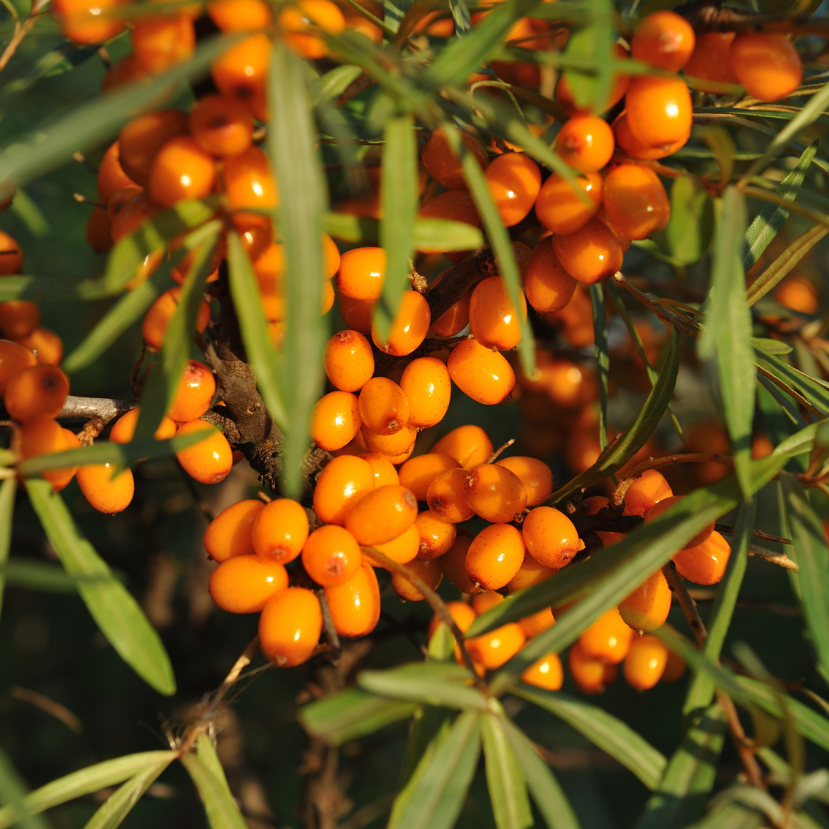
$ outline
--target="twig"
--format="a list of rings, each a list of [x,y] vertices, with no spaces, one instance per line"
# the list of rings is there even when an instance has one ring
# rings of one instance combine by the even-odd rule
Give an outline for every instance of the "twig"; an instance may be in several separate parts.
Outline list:
[[[21,24],[16,21],[14,32],[8,44],[0,57],[0,72],[4,69],[15,53],[18,47],[28,32],[32,29],[39,17],[37,14],[32,14]]]
[[[496,450],[490,457],[486,463],[494,463],[503,452],[515,443],[515,439],[513,438],[505,443]]]
[[[699,645],[703,646],[707,640],[708,634],[700,615],[695,602],[676,570],[674,563],[671,561],[662,568],[664,574],[671,590],[675,594]]]
[[[672,326],[693,337],[697,337],[698,333],[697,329],[689,324],[683,319],[677,315],[665,309],[651,300],[649,296],[641,291],[632,284],[621,272],[617,272],[613,277],[621,285],[666,324]]]
[[[321,588],[315,591],[321,606],[323,621],[323,625],[330,647],[330,658],[332,662],[337,663],[340,657],[342,648],[338,634],[334,626],[324,589]]]
[[[97,176],[98,172],[98,168],[93,164],[86,159],[84,155],[80,152],[76,152],[72,154],[72,159],[84,166]]]
[[[782,553],[776,553],[765,548],[754,545],[750,545],[749,552],[750,556],[758,557],[791,571],[800,573],[798,564]]]
[[[58,419],[80,419],[87,420],[98,417],[106,423],[135,407],[135,403],[130,401],[106,398],[79,397],[69,395],[58,415]]]
[[[733,700],[721,690],[717,690],[717,702],[725,712],[730,733],[751,784],[761,790],[767,790],[763,777],[762,772],[754,754],[754,743],[747,738],[741,723]]]
[[[751,537],[775,543],[786,545],[791,545],[792,541],[787,538],[775,536],[767,533],[761,530],[753,529]],[[719,522],[715,523],[715,530],[721,533],[733,535],[736,529],[731,525]]]
[[[797,35],[810,34],[829,35],[829,18],[810,18],[802,16],[790,17],[757,13],[731,7],[723,7],[716,5],[688,3],[675,10],[684,15],[698,33],[711,32],[748,32],[781,33]]]

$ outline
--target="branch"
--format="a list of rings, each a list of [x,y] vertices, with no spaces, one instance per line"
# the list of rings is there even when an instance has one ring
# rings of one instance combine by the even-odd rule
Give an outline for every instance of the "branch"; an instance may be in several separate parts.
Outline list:
[[[670,560],[662,569],[671,590],[675,594],[700,647],[704,646],[708,636],[706,628],[700,616],[698,609],[694,600],[690,595],[682,579],[677,572],[674,563]]]
[[[750,32],[829,35],[829,18],[810,18],[803,16],[790,17],[757,13],[729,7],[722,7],[711,4],[688,3],[674,10],[689,21],[697,33],[716,32],[735,32],[739,33]]]
[[[106,398],[79,397],[70,395],[58,415],[58,419],[84,419],[99,418],[106,423],[122,415],[136,406],[135,402],[123,400]]]

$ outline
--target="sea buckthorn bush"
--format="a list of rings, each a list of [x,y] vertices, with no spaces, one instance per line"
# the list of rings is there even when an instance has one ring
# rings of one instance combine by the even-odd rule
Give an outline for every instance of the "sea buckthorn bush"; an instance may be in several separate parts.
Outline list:
[[[590,829],[802,828],[829,826],[829,397],[826,84],[827,18],[816,4],[731,5],[439,0],[200,0],[4,2],[0,14],[0,602],[0,828],[166,826],[220,827]]]

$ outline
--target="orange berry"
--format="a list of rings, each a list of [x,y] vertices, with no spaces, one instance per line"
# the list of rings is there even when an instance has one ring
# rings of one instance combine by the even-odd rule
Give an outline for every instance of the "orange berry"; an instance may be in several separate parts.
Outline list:
[[[339,272],[336,277],[336,286],[339,295],[353,300],[372,301],[378,300],[382,295],[386,266],[386,253],[383,248],[375,247],[362,247],[349,250],[342,254],[340,263]]]
[[[356,395],[342,391],[335,391],[325,395],[316,403],[312,412],[310,434],[313,441],[321,448],[327,451],[332,451],[342,448],[356,436],[361,426],[358,399]]]
[[[683,496],[671,496],[661,500],[649,509],[645,515],[645,524],[649,523],[655,520],[662,515],[666,511],[683,500]],[[700,545],[711,536],[715,528],[713,520],[703,529],[687,542],[682,549],[686,549]]]
[[[735,32],[716,33],[712,32],[697,35],[694,50],[684,69],[684,74],[692,86],[704,92],[719,94],[731,91],[739,82],[731,63],[730,48],[736,36]]]
[[[664,575],[661,570],[657,570],[647,580],[624,599],[618,606],[619,612],[626,623],[635,630],[650,632],[662,626],[666,620],[670,610],[671,598],[671,592]]]
[[[494,451],[493,443],[485,432],[479,425],[469,424],[457,428],[449,432],[434,445],[431,452],[447,454],[454,458],[467,470],[489,461]]]
[[[631,686],[641,691],[654,687],[659,681],[665,671],[668,661],[669,653],[665,645],[658,639],[650,634],[640,637],[636,637],[632,643],[624,663],[623,670],[626,679]]]
[[[319,29],[336,34],[345,29],[345,19],[339,8],[330,0],[300,0],[299,6],[285,6],[278,20],[280,26],[286,33],[286,41],[301,55],[307,59],[319,59],[328,56],[328,45],[323,38],[310,32]]]
[[[105,205],[109,202],[110,197],[117,191],[130,186],[137,186],[135,182],[128,176],[121,166],[120,159],[120,141],[115,141],[105,152],[98,169],[97,178],[97,189],[98,201]]]
[[[395,464],[403,463],[412,453],[417,435],[417,427],[407,425],[391,435],[379,435],[363,426],[362,434],[368,448],[371,452],[380,454],[385,456]]]
[[[363,334],[354,330],[344,330],[332,336],[326,344],[323,355],[324,369],[329,380],[338,390],[349,392],[359,391],[371,378],[374,372],[375,363],[371,345]]]
[[[480,532],[469,547],[466,560],[466,570],[472,580],[488,590],[497,590],[507,585],[519,571],[524,559],[525,547],[520,531],[508,524],[493,524]]]
[[[38,362],[32,351],[17,343],[8,340],[0,339],[0,397],[4,396],[7,383],[11,378],[25,369],[36,366]]]
[[[618,609],[614,607],[604,613],[582,632],[578,641],[580,649],[585,656],[612,664],[619,664],[627,654],[634,636],[634,632],[623,620],[619,613]]]
[[[463,522],[473,517],[474,513],[464,496],[464,489],[467,473],[464,468],[454,468],[442,473],[431,482],[427,490],[426,498],[430,511],[443,521],[454,524]]]
[[[522,532],[528,553],[541,564],[547,567],[559,569],[567,565],[576,554],[580,546],[580,539],[573,523],[565,514],[554,508],[545,506],[539,506],[529,512],[522,525]]]
[[[30,352],[34,353],[38,363],[58,366],[63,356],[63,342],[57,334],[48,329],[39,327],[26,336],[16,338],[16,342]]]
[[[113,247],[113,240],[111,234],[111,226],[106,209],[95,205],[89,215],[85,231],[85,238],[87,243],[94,252],[99,253],[106,253]]]
[[[466,640],[467,652],[473,660],[481,665],[487,670],[495,670],[503,665],[519,652],[525,643],[526,638],[521,627],[516,623],[509,623],[488,633]]]
[[[446,608],[459,630],[463,633],[467,631],[474,621],[477,616],[476,612],[470,605],[465,602],[459,601],[450,601],[446,603]],[[442,622],[438,616],[434,614],[428,628],[427,636],[430,642]]]
[[[496,461],[496,465],[505,467],[515,474],[521,481],[525,488],[527,495],[527,507],[532,508],[537,506],[552,494],[554,482],[552,471],[546,463],[528,456],[513,456]]]
[[[492,349],[509,350],[517,346],[521,338],[521,320],[527,318],[526,300],[522,292],[520,296],[520,312],[515,307],[508,297],[505,285],[499,275],[483,279],[478,283],[472,292],[469,309],[469,316],[472,333],[480,345]]]
[[[558,573],[557,569],[545,567],[537,562],[531,555],[525,553],[523,561],[520,568],[514,577],[510,581],[507,586],[510,593],[514,593],[522,589],[533,586]]]
[[[406,461],[399,470],[399,480],[401,485],[411,490],[419,501],[426,501],[428,488],[435,479],[448,470],[461,467],[457,461],[448,455],[437,453],[429,453]]]
[[[418,515],[414,525],[418,534],[418,550],[417,557],[423,560],[429,560],[443,555],[451,549],[457,537],[457,529],[455,524],[444,521],[430,509]]]
[[[359,457],[367,462],[372,470],[374,488],[378,488],[382,486],[399,484],[399,476],[397,470],[385,456],[379,454],[369,453],[358,454]]]
[[[407,564],[418,557],[420,542],[420,536],[414,523],[399,536],[385,543],[373,545],[376,550],[397,563]]]
[[[431,357],[421,357],[411,361],[404,370],[399,384],[409,402],[409,423],[420,428],[426,428],[437,424],[442,420],[449,406],[451,395],[451,382],[447,367],[441,360]]]
[[[521,679],[524,683],[550,691],[560,690],[563,684],[563,668],[559,655],[551,652],[538,660],[522,672]]]
[[[793,44],[785,33],[764,33],[746,32],[736,36],[731,44],[730,51],[731,66],[738,80],[752,97],[762,101],[773,101],[785,99],[795,91],[801,83],[803,71],[801,59]]]
[[[527,216],[535,203],[541,186],[541,176],[539,166],[525,154],[509,152],[499,155],[486,167],[485,176],[490,192],[505,226],[510,227],[516,225]]]
[[[698,545],[686,548],[678,552],[673,558],[676,568],[680,575],[698,584],[711,585],[718,583],[724,575],[731,551],[730,546],[719,532],[714,531],[708,538]]]
[[[477,402],[489,405],[500,403],[510,395],[515,385],[515,374],[508,361],[498,352],[490,350],[473,339],[467,339],[458,344],[452,351],[447,362],[447,368],[452,379],[462,392]]]
[[[69,392],[69,382],[67,377],[58,367],[49,365],[35,365],[19,371],[7,380],[4,395],[6,408],[10,416],[22,424],[42,417],[53,418],[57,417],[65,402]]]
[[[613,226],[626,237],[633,240],[641,240],[664,229],[670,217],[670,202],[663,186],[656,173],[644,166],[631,164],[622,164],[612,168],[605,178],[604,189],[604,207]]]
[[[582,200],[582,196],[563,178],[555,172],[542,184],[535,206],[536,214],[540,222],[553,233],[566,234],[574,232],[580,228],[595,215],[602,203],[603,191],[603,179],[599,173],[593,172],[576,178],[576,186],[581,193],[587,196],[587,204]]]
[[[346,325],[362,334],[367,336],[371,334],[373,313],[377,300],[368,300],[352,299],[339,292],[337,296],[338,309]]]
[[[544,608],[530,616],[522,618],[519,623],[528,639],[538,635],[551,627],[556,623],[551,608]]]
[[[242,153],[224,158],[222,163],[224,192],[228,210],[232,213],[232,221],[237,229],[246,230],[252,227],[270,224],[271,218],[268,214],[246,212],[250,208],[269,212],[278,207],[279,201],[277,184],[271,170],[268,156],[259,147],[252,145]]]
[[[379,435],[393,435],[399,432],[409,423],[409,404],[406,396],[398,384],[386,377],[375,377],[368,380],[361,389],[359,399],[360,414],[364,427]]]
[[[574,680],[581,690],[588,694],[603,693],[606,687],[614,682],[619,672],[616,664],[608,664],[596,659],[586,656],[581,650],[577,642],[568,651],[568,666]]]
[[[380,617],[381,603],[379,585],[375,571],[368,562],[363,561],[361,566],[351,579],[341,585],[325,587],[325,596],[334,629],[338,635],[351,638],[368,635],[376,626]]]
[[[487,521],[498,524],[510,522],[525,509],[527,498],[526,490],[519,477],[506,467],[488,463],[476,467],[467,473],[464,485],[464,496],[468,504],[477,515]]]
[[[413,524],[417,515],[417,500],[411,491],[400,485],[392,485],[378,488],[367,494],[350,510],[346,519],[346,527],[362,546],[371,546],[384,543],[396,538]]]
[[[644,516],[654,505],[660,501],[673,496],[671,488],[664,476],[656,470],[652,469],[646,471],[628,487],[624,499],[624,515],[635,515]]]
[[[134,56],[141,67],[154,74],[160,74],[175,65],[187,61],[195,51],[196,39],[193,20],[187,13],[167,16],[153,17],[142,17],[133,21],[131,35]]]
[[[98,511],[107,514],[113,514],[123,511],[132,501],[134,494],[134,480],[132,472],[128,467],[116,473],[116,465],[111,463],[80,466],[77,470],[76,478],[82,492],[91,506]]]
[[[187,473],[202,484],[215,484],[221,482],[228,475],[233,464],[232,451],[226,438],[216,427],[206,421],[196,420],[179,425],[177,435],[183,435],[204,432],[206,437],[197,443],[177,452],[176,457]]]
[[[4,232],[0,231],[0,275],[14,275],[21,271],[23,263],[23,255],[20,247],[12,237]]]
[[[790,276],[773,292],[774,300],[785,307],[802,314],[815,314],[820,307],[819,294],[814,284],[804,277]]]
[[[432,590],[436,590],[444,576],[439,559],[427,561],[415,559],[406,564],[407,570],[421,580]],[[401,598],[407,601],[421,601],[426,598],[421,591],[412,581],[397,573],[393,573],[391,582],[393,588]]]
[[[213,62],[211,70],[212,77],[220,93],[226,97],[236,98],[246,102],[250,102],[263,95],[270,61],[271,41],[266,34],[255,34],[227,49]]]
[[[319,642],[323,623],[321,606],[319,600],[313,591],[299,587],[290,587],[273,596],[263,608],[258,628],[261,649],[264,656],[279,667],[290,667],[299,665],[311,658]]]
[[[253,121],[246,107],[239,100],[216,95],[207,95],[197,100],[193,106],[188,123],[191,137],[202,150],[214,156],[223,157],[238,155],[244,152],[252,145]],[[223,2],[208,4],[226,6],[251,2],[251,0],[221,0]],[[255,2],[267,7],[261,0],[252,0]]]
[[[564,161],[573,168],[583,173],[597,172],[609,162],[613,154],[615,143],[613,132],[607,122],[597,116],[577,115],[563,125],[556,138],[555,149]]]
[[[418,218],[427,218],[448,219],[465,223],[478,228],[482,227],[482,221],[471,196],[466,190],[449,190],[435,196],[420,205],[418,212]],[[469,251],[450,251],[445,253],[450,261],[458,262],[466,256]],[[444,253],[443,249],[429,247],[425,248],[421,247],[420,252],[425,254]]]
[[[133,439],[140,412],[140,407],[135,407],[120,416],[113,426],[110,433],[110,440],[115,443],[123,444],[128,443]],[[157,441],[172,438],[176,432],[176,423],[169,417],[165,415],[153,435]]]
[[[146,314],[142,326],[142,334],[150,351],[158,351],[163,343],[167,327],[178,305],[181,291],[180,287],[174,287],[165,292],[151,305]],[[196,320],[196,332],[203,333],[210,319],[210,307],[203,298],[200,302]]]
[[[587,284],[594,284],[604,280],[621,269],[623,258],[623,252],[620,244],[610,229],[595,217],[573,234],[553,236],[552,247],[560,263],[571,276],[578,281]]]
[[[149,82],[151,75],[138,61],[132,53],[119,60],[114,62],[106,72],[101,84],[101,89],[103,93],[111,92],[128,84],[143,82]]]
[[[6,302],[0,302],[0,331],[4,337],[17,340],[27,336],[33,332],[40,324],[40,313],[36,304],[27,300],[11,300]]]
[[[270,224],[252,226],[239,233],[240,240],[254,267],[257,278],[262,277],[258,271],[259,259],[272,247],[282,247],[274,245],[274,227]],[[284,273],[284,255],[281,260],[282,273]],[[222,252],[219,247],[217,253]],[[220,264],[221,259],[216,265]]]
[[[657,160],[671,155],[684,146],[688,136],[683,136],[671,144],[652,146],[642,142],[632,134],[629,127],[627,113],[622,113],[614,123],[614,133],[616,137],[617,147],[632,158],[647,160]]]
[[[174,137],[187,135],[187,114],[178,110],[158,110],[138,117],[128,123],[122,130],[119,136],[119,162],[124,172],[132,181],[143,187],[147,186],[153,161],[158,151]]]
[[[74,443],[70,443],[66,432],[55,419],[41,418],[21,425],[18,432],[19,438],[19,453],[21,460],[44,455],[62,452],[76,447]],[[61,490],[69,483],[78,468],[61,468],[43,471],[40,475],[51,484],[55,491]]]
[[[501,604],[506,599],[503,595],[494,591],[481,592],[472,597],[471,604],[477,615],[482,615],[497,605]]]
[[[466,190],[467,188],[460,162],[455,157],[451,151],[442,130],[439,128],[432,133],[423,150],[421,157],[424,166],[429,174],[448,190]],[[461,138],[467,149],[474,157],[482,169],[486,169],[489,162],[488,154],[484,146],[470,134],[462,131]]]
[[[216,391],[216,384],[214,376],[207,366],[196,360],[189,360],[186,365],[168,413],[170,418],[177,422],[185,422],[198,419],[209,409]]]
[[[272,561],[265,561],[254,555],[239,555],[223,560],[210,576],[209,585],[209,592],[215,603],[224,610],[234,613],[252,613],[261,611],[270,599],[288,586],[288,574],[283,565]]]
[[[265,28],[272,23],[272,15],[269,5],[261,0],[211,0],[207,5],[207,12],[211,19],[219,29],[226,32],[245,31],[254,31]]]
[[[247,499],[232,505],[221,511],[209,524],[204,537],[204,545],[207,552],[214,561],[221,562],[233,557],[246,555],[250,556],[255,554],[252,539],[252,526],[255,519],[266,505],[258,499]]]
[[[146,191],[142,190],[133,193],[128,199],[122,202],[121,198],[131,192],[131,187],[124,190],[118,191],[109,202],[108,213],[110,217],[110,234],[113,242],[117,242],[124,237],[135,232],[147,221],[151,219],[158,213],[160,208],[158,204],[154,202]],[[159,253],[157,259],[161,258]]]
[[[296,559],[300,554],[309,534],[309,522],[304,508],[297,501],[285,498],[272,500],[264,505],[264,509],[257,511],[251,527],[251,542],[254,552],[263,559],[286,564]]]
[[[301,558],[304,569],[315,582],[323,586],[333,586],[342,585],[354,576],[359,569],[362,562],[362,553],[352,533],[342,527],[334,525],[326,525],[311,532],[302,550]]]
[[[684,675],[686,668],[684,660],[676,653],[669,651],[667,663],[661,678],[661,682],[673,682],[678,680]]]
[[[639,143],[649,147],[671,145],[680,140],[688,140],[692,123],[692,104],[689,90],[684,80],[680,78],[671,78],[642,75],[633,79],[626,95],[627,123],[632,135]]]
[[[457,536],[451,548],[437,559],[440,563],[443,572],[452,584],[463,593],[470,594],[480,594],[483,589],[472,581],[466,572],[465,565],[467,552],[472,541],[471,537],[461,531]]]
[[[636,26],[631,42],[631,54],[634,59],[639,60],[655,68],[674,73],[683,68],[690,58],[694,50],[695,42],[694,30],[687,20],[674,12],[665,10],[649,14]]]
[[[568,84],[566,75],[562,75],[557,85],[555,96],[557,102],[568,115],[590,114],[588,110],[582,110],[576,104]],[[614,75],[613,85],[605,105],[605,110],[611,109],[624,97],[630,82],[630,75],[618,73]],[[616,58],[623,60],[629,56],[626,50],[621,44],[616,43],[614,49]]]
[[[110,39],[124,30],[127,22],[111,13],[121,4],[121,0],[54,0],[51,7],[55,19],[64,35],[76,44],[98,44]]]
[[[468,293],[432,322],[430,331],[433,336],[441,338],[454,337],[469,324],[469,306],[472,293]],[[438,275],[431,284],[431,290],[448,274],[454,271],[450,268]]]
[[[357,456],[343,455],[332,460],[322,471],[317,481],[313,497],[313,507],[320,520],[328,524],[343,525],[348,511],[360,498],[374,489],[374,475],[368,463]]]
[[[372,339],[374,343],[381,351],[394,356],[404,356],[409,354],[417,348],[427,336],[431,322],[431,315],[428,303],[421,293],[412,290],[404,292],[401,299],[400,305],[386,337],[382,336],[376,320],[372,327]]]

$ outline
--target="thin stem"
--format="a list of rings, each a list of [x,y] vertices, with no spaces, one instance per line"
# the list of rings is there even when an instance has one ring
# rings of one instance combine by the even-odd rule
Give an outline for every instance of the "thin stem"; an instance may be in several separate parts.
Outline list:
[[[650,310],[661,320],[666,324],[672,326],[693,337],[697,337],[698,333],[697,329],[690,325],[686,321],[652,301],[650,297],[634,286],[621,272],[617,272],[613,278]]]
[[[765,548],[753,545],[750,545],[749,552],[750,556],[758,557],[783,568],[795,572],[799,572],[799,565],[783,553],[776,553]]]
[[[341,642],[334,626],[324,589],[320,588],[315,592],[320,603],[323,617],[323,627],[331,649],[330,654],[331,661],[336,664],[340,657],[342,649]]]
[[[672,591],[676,596],[690,626],[700,646],[704,646],[708,636],[706,628],[701,618],[695,602],[688,592],[683,580],[677,572],[674,564],[672,561],[661,568]]]

